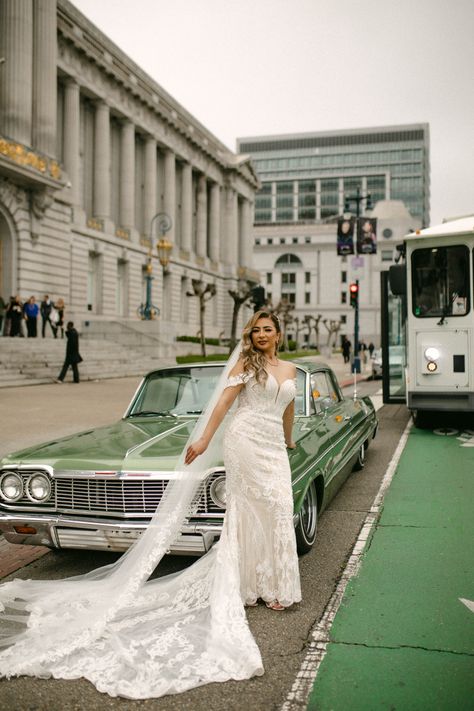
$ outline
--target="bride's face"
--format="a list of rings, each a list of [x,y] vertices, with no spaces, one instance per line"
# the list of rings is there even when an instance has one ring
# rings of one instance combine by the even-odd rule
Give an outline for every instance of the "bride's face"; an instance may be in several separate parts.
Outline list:
[[[263,317],[259,319],[252,329],[251,334],[252,343],[255,348],[269,354],[274,354],[276,351],[279,339],[279,335],[273,322],[270,318]]]

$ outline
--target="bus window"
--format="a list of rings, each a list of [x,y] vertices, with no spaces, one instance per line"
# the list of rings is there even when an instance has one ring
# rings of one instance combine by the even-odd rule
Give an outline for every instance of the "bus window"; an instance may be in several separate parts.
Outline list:
[[[412,255],[412,281],[413,313],[416,317],[463,316],[470,311],[469,256],[469,250],[464,244],[444,247],[415,249]]]

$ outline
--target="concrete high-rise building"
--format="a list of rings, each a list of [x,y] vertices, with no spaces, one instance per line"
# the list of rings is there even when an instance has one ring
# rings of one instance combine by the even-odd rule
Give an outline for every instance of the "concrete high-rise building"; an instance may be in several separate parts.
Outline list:
[[[238,138],[238,150],[251,156],[262,185],[255,199],[254,227],[254,264],[273,306],[283,299],[294,306],[291,335],[301,341],[315,340],[302,325],[306,314],[341,323],[339,334],[351,337],[354,327],[348,289],[351,281],[360,280],[360,334],[363,340],[378,342],[380,335],[380,271],[388,268],[397,256],[396,245],[408,231],[429,224],[429,128],[427,123],[366,129]],[[346,213],[346,198],[356,196],[358,189],[363,197],[370,193],[373,208],[369,215],[378,219],[378,254],[355,256],[338,256],[336,252],[337,219]],[[321,326],[321,344],[327,336],[325,327]],[[364,200],[360,206],[361,214],[367,214]]]
[[[429,124],[405,125],[271,136],[237,138],[237,151],[251,155],[262,184],[255,203],[255,224],[290,222],[322,222],[344,213],[344,197],[355,192],[357,188],[372,195],[372,203],[388,199],[403,201],[411,215],[421,221],[423,226],[429,225],[430,195]]]
[[[149,327],[163,340],[171,342],[175,335],[195,334],[199,327],[198,299],[187,297],[194,279],[215,285],[216,293],[206,311],[207,336],[229,335],[233,302],[227,293],[242,277],[251,279],[253,201],[258,182],[250,159],[235,155],[126,55],[67,0],[0,0],[0,235],[0,293],[6,302],[11,294],[65,299],[67,318],[74,320],[83,332],[137,320],[137,307],[144,302],[152,218],[162,211],[171,217],[172,226],[166,237],[174,244],[168,269],[163,273],[153,243],[153,301],[161,310],[161,317]]]

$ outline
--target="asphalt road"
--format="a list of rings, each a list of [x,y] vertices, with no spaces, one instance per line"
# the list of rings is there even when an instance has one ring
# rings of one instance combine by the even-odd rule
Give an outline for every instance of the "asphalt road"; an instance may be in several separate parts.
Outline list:
[[[262,653],[265,669],[265,675],[248,681],[208,685],[181,695],[137,702],[111,698],[98,693],[87,681],[69,681],[22,678],[0,681],[0,710],[61,711],[106,709],[131,710],[136,708],[172,711],[220,711],[240,711],[245,708],[255,711],[275,711],[281,707],[300,667],[311,629],[321,616],[338,580],[408,418],[406,408],[388,405],[379,412],[380,424],[378,435],[368,450],[365,469],[351,476],[321,517],[317,542],[312,552],[300,559],[303,594],[303,603],[284,613],[273,612],[262,606],[248,611],[249,623]],[[23,446],[28,442],[43,440],[94,425],[106,424],[121,416],[138,382],[134,377],[122,380],[59,386],[52,385],[4,390],[0,397],[10,416],[3,430],[1,450],[5,452]],[[11,577],[60,578],[81,573],[114,560],[113,555],[95,552],[62,551],[50,553],[19,571]],[[158,574],[165,574],[190,563],[190,559],[169,556],[160,566]],[[359,394],[369,394],[380,389],[380,383],[367,382],[359,385]]]

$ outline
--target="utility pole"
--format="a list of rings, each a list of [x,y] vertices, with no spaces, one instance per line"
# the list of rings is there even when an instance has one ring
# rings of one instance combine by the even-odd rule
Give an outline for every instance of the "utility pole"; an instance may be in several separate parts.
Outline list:
[[[352,364],[352,373],[361,373],[361,366],[359,354],[359,280],[356,281],[350,285],[350,303],[354,308],[354,352]],[[356,208],[356,230],[358,229],[359,219],[361,212],[361,203],[366,200],[366,209],[372,209],[371,198],[371,194],[362,195],[358,187],[355,195],[345,197],[345,211],[349,213],[351,204],[355,202]]]

